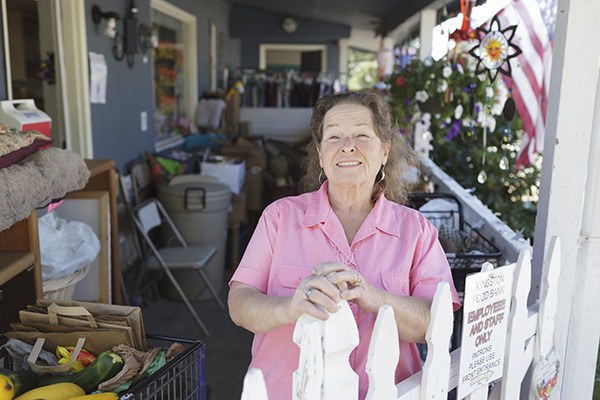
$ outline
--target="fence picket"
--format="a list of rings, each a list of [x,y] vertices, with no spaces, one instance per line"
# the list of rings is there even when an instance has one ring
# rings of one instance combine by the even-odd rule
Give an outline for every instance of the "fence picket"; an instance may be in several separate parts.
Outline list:
[[[330,314],[326,322],[307,315],[301,316],[296,325],[294,332],[294,341],[300,348],[299,369],[294,372],[293,381],[293,398],[300,400],[310,400],[317,399],[330,400],[342,398],[351,400],[358,399],[358,377],[349,364],[349,355],[359,342],[358,331],[354,318],[347,301],[341,301],[338,305],[338,312]]]
[[[399,339],[397,327],[392,307],[388,305],[384,305],[379,309],[369,347],[366,371],[369,378],[369,387],[366,400],[393,399],[397,398],[397,391],[395,383],[395,371],[399,356]]]
[[[423,369],[420,398],[423,400],[430,399],[434,400],[437,399],[443,400],[447,399],[450,370],[450,356],[448,347],[452,333],[453,319],[452,303],[449,284],[445,281],[438,284],[431,308],[430,324],[426,333],[426,339],[428,346],[427,357]]]
[[[253,368],[249,370],[244,378],[242,391],[241,400],[268,400],[268,396],[266,387],[263,375],[261,370],[257,368]]]
[[[516,264],[515,275],[513,282],[513,292],[511,302],[511,311],[508,323],[508,327],[505,357],[501,387],[501,399],[518,399],[520,395],[520,389],[523,378],[531,362],[533,348],[529,342],[526,347],[526,342],[530,336],[526,328],[529,317],[529,311],[527,307],[527,299],[531,282],[531,259],[529,251],[523,250],[520,254]]]
[[[321,321],[307,315],[303,315],[298,319],[293,335],[294,342],[300,347],[299,364],[299,368],[293,374],[293,379],[292,398],[295,400],[320,399],[323,376],[323,358],[322,337],[320,323]]]
[[[324,372],[323,391],[323,400],[333,400],[344,399],[353,400],[358,399],[358,376],[351,367],[349,361],[350,352],[358,345],[359,341],[358,329],[354,317],[350,308],[346,301],[341,301],[338,305],[339,309],[337,313],[330,314],[329,319],[323,323]]]

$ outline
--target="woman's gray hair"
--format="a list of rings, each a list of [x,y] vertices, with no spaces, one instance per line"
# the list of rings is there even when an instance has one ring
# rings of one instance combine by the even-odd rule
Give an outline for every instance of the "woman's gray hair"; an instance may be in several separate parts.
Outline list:
[[[372,91],[359,91],[326,96],[319,100],[315,105],[311,119],[312,140],[308,147],[308,154],[304,164],[305,174],[302,179],[305,189],[309,191],[316,190],[321,184],[319,177],[321,171],[317,149],[322,141],[324,119],[327,112],[334,107],[341,104],[355,104],[367,107],[371,112],[376,133],[382,142],[391,144],[387,162],[385,166],[385,180],[378,182],[381,177],[381,172],[378,173],[373,184],[372,202],[376,201],[381,192],[385,193],[386,198],[400,204],[404,204],[411,186],[409,182],[411,173],[409,169],[416,167],[418,163],[416,155],[410,146],[397,130],[392,127],[392,116],[391,107],[380,94]]]

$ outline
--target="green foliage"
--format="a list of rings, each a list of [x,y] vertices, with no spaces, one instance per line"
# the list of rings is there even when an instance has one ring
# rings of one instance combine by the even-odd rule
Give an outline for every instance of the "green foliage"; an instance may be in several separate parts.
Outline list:
[[[474,61],[469,55],[463,55],[452,65],[447,59],[436,62],[415,60],[404,69],[394,74],[390,79],[390,99],[399,127],[405,131],[412,132],[415,124],[420,124],[431,133],[432,148],[430,154],[432,160],[464,187],[472,190],[475,195],[513,229],[522,232],[525,237],[533,238],[539,182],[539,165],[515,170],[514,165],[519,147],[519,138],[522,132],[522,124],[517,114],[510,122],[502,114],[508,91],[498,77],[497,82],[489,82],[487,75],[479,77],[474,74]],[[481,179],[482,170],[487,176],[486,180]]]
[[[371,88],[375,82],[377,71],[377,58],[376,53],[353,48],[348,48],[348,86],[349,90],[359,90],[369,88]]]

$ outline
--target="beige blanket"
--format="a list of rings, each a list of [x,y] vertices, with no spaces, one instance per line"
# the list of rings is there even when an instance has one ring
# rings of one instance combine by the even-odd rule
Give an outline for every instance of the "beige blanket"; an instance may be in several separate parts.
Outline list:
[[[8,228],[15,223],[27,217],[34,209],[43,207],[55,200],[63,198],[67,193],[82,189],[89,179],[90,173],[80,155],[71,151],[57,148],[47,148],[37,152],[18,163],[5,168],[0,169],[0,231]]]

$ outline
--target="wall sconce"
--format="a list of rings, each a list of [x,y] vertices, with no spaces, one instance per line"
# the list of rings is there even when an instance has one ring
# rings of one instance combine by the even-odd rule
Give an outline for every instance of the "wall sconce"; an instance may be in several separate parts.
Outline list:
[[[154,26],[149,26],[144,24],[140,24],[139,29],[139,36],[140,50],[144,53],[150,49],[157,48],[159,44],[159,34],[158,29]]]
[[[115,59],[120,61],[126,58],[128,67],[132,68],[134,64],[134,56],[138,51],[138,47],[145,50],[141,43],[141,36],[142,32],[138,29],[138,24],[137,15],[138,11],[134,0],[130,0],[128,8],[123,19],[123,34],[119,34],[116,29],[117,21],[120,15],[115,12],[102,12],[97,4],[92,5],[92,20],[97,26],[103,18],[108,19],[107,27],[104,33],[107,36],[113,38],[112,52]],[[148,37],[148,33],[144,33],[144,40]],[[144,28],[144,32],[148,32],[148,29]],[[152,38],[152,33],[150,33],[150,38]]]
[[[101,23],[102,19],[107,19],[106,27],[104,31],[104,35],[110,38],[115,38],[117,34],[116,28],[117,22],[120,18],[119,14],[113,11],[102,12],[98,5],[94,4],[92,7],[92,19],[93,23],[97,26]]]

